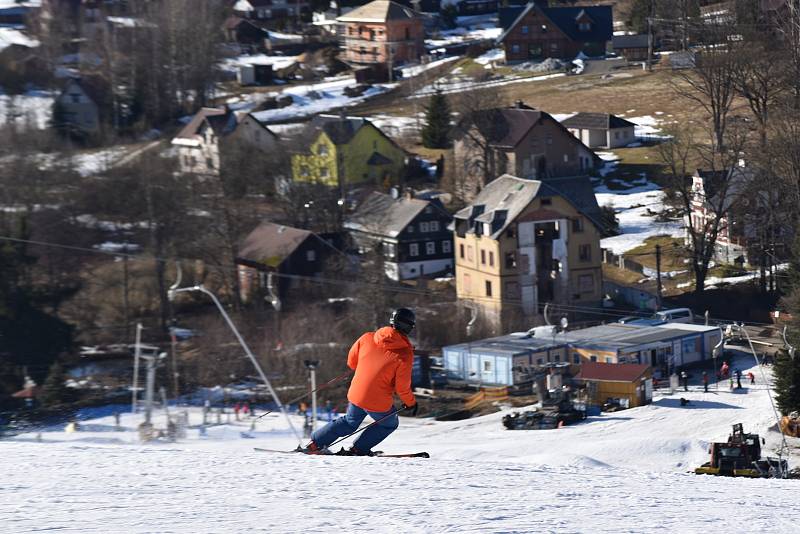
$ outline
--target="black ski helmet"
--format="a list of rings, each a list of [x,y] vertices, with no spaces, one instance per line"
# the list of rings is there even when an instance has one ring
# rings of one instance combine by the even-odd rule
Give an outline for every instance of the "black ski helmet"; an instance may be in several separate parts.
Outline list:
[[[407,308],[398,308],[392,312],[390,321],[390,325],[404,334],[409,336],[415,325],[415,315],[413,311]]]

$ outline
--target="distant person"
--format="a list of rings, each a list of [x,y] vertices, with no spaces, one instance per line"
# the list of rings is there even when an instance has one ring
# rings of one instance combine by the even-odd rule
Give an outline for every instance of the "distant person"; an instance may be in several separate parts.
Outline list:
[[[736,389],[742,389],[741,379],[742,373],[738,368],[735,371],[736,381],[737,379],[737,384]]]
[[[348,354],[347,365],[355,371],[348,393],[347,413],[312,433],[311,441],[306,447],[306,452],[317,452],[325,449],[338,439],[356,431],[368,414],[376,423],[365,429],[354,442],[349,455],[371,455],[373,447],[385,439],[398,427],[399,420],[392,395],[396,394],[403,403],[403,410],[409,410],[410,415],[416,415],[418,406],[411,388],[411,380],[413,360],[413,347],[408,337],[415,326],[415,315],[409,308],[398,308],[391,314],[390,325],[362,335],[353,345]]]
[[[240,418],[239,415],[241,407],[239,403],[237,402],[236,404],[235,402],[234,409],[235,418],[238,422]]]
[[[689,392],[688,391],[688,376],[686,372],[685,371],[681,371],[680,377],[684,387],[685,391]]]
[[[728,377],[729,371],[729,366],[727,361],[724,361],[722,365],[720,371],[721,376],[723,379]]]
[[[708,393],[708,389],[709,379],[707,371],[703,371],[702,376],[702,380],[704,388],[704,392]]]
[[[248,402],[244,402],[242,406],[242,413],[244,416],[248,416],[250,413],[250,409],[249,404]]]
[[[755,376],[753,372],[751,371],[747,373],[747,377],[749,378],[751,386],[755,384]]]

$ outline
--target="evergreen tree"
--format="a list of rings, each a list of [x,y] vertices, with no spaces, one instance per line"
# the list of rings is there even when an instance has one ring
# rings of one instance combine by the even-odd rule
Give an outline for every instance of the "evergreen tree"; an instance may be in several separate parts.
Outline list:
[[[49,407],[66,403],[69,399],[69,391],[65,384],[66,375],[62,366],[57,359],[50,367],[47,377],[41,389],[39,399],[44,406]]]
[[[800,354],[795,354],[793,358],[786,352],[782,351],[776,357],[774,368],[776,399],[778,407],[782,414],[787,414],[793,411],[800,411]]]
[[[440,89],[432,97],[426,109],[426,123],[422,130],[422,144],[427,148],[448,148],[450,143],[449,135],[451,114],[449,104],[446,98],[442,93]]]

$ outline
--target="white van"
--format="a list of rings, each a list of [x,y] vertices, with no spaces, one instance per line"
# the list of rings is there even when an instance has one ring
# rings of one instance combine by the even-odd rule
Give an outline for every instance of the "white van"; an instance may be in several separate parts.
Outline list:
[[[683,323],[694,323],[694,313],[688,308],[677,308],[675,309],[664,310],[656,312],[654,317],[666,322]]]

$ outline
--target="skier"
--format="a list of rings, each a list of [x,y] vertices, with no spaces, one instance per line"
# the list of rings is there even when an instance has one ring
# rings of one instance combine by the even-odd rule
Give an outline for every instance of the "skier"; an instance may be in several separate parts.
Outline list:
[[[721,367],[720,372],[722,378],[727,378],[728,376],[729,368],[728,363],[726,360]]]
[[[688,376],[686,372],[685,371],[681,371],[681,375],[680,375],[685,391],[688,391]]]
[[[751,371],[749,372],[748,372],[747,376],[750,380],[750,384],[753,385],[755,384],[755,376],[753,372]]]
[[[708,376],[707,372],[703,371],[702,376],[702,380],[704,388],[704,392],[708,392],[709,377]]]
[[[349,352],[347,364],[355,373],[348,392],[348,405],[346,414],[334,420],[312,434],[311,441],[305,449],[308,453],[326,449],[334,441],[356,431],[367,414],[376,422],[359,436],[348,453],[352,455],[371,455],[373,447],[382,441],[398,427],[399,421],[396,410],[393,405],[393,393],[397,394],[403,404],[403,410],[410,410],[411,415],[417,415],[418,406],[411,390],[411,379],[413,359],[413,347],[408,338],[415,325],[415,315],[409,308],[398,308],[392,313],[389,326],[364,334],[354,343]]]
[[[741,378],[742,374],[741,370],[737,369],[735,369],[735,374],[737,382],[736,390],[737,389],[742,389]]]

